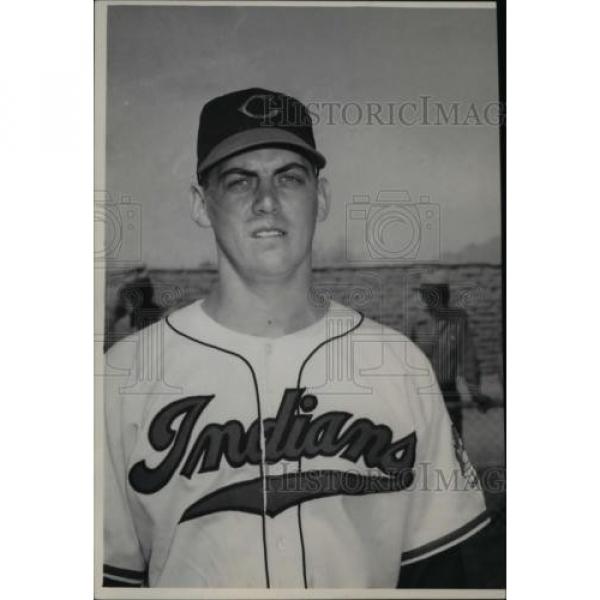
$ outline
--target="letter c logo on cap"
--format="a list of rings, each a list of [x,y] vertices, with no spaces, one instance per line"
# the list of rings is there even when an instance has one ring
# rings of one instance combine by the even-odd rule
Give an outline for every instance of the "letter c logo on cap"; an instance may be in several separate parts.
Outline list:
[[[273,102],[273,98],[271,95],[261,94],[255,94],[247,99],[238,110],[243,114],[251,118],[263,120],[272,118],[280,114],[281,110],[280,108],[270,106]]]

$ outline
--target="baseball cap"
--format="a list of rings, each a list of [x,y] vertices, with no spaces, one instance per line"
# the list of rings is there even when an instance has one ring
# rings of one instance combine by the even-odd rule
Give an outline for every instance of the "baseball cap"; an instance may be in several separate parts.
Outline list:
[[[197,171],[199,175],[222,160],[246,150],[263,146],[276,146],[289,147],[303,154],[320,169],[326,165],[326,159],[317,151],[312,127],[312,123],[308,109],[299,100],[281,93],[260,88],[250,88],[222,95],[211,100],[204,105],[200,117],[197,144]]]

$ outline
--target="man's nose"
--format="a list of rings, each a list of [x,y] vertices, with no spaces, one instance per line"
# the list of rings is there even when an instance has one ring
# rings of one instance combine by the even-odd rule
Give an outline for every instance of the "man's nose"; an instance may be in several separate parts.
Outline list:
[[[253,209],[256,214],[276,214],[279,210],[279,202],[276,189],[273,186],[270,181],[262,181],[260,184],[256,192],[255,200],[253,205]]]

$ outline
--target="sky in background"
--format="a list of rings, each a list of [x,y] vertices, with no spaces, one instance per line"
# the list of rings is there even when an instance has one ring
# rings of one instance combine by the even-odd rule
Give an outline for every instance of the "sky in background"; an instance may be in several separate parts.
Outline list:
[[[442,258],[501,236],[498,129],[483,120],[483,109],[498,100],[495,11],[476,9],[261,7],[125,7],[109,7],[108,39],[106,188],[113,202],[125,197],[137,206],[134,212],[120,213],[131,237],[117,252],[137,254],[150,267],[193,268],[215,259],[211,230],[201,230],[190,220],[190,185],[194,178],[197,125],[201,106],[212,97],[238,89],[256,86],[279,90],[312,104],[319,121],[315,126],[316,145],[329,161],[324,171],[332,186],[332,208],[328,220],[318,226],[315,244],[318,263],[343,263],[349,256],[351,261],[378,262],[400,257],[404,262],[412,256]],[[448,108],[458,102],[458,120],[469,124],[402,124],[396,114],[399,106],[410,101],[422,106],[424,95]],[[380,190],[407,190],[414,205],[425,195],[435,208],[404,206],[407,197],[388,196],[367,210],[353,211],[350,206],[357,195],[374,202]],[[382,124],[367,116],[368,103],[383,103]],[[377,247],[364,242],[369,231],[381,234]],[[409,107],[404,114],[409,120],[423,113]],[[396,115],[387,125],[387,107],[391,102]],[[345,123],[340,109],[327,102],[347,105]],[[415,223],[420,224],[421,238],[414,237]],[[481,123],[468,113],[473,104]]]

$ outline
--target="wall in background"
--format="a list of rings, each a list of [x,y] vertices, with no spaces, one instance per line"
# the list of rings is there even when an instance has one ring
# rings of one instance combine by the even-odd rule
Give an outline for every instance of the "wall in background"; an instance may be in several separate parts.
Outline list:
[[[326,296],[361,311],[371,318],[393,328],[408,334],[413,320],[423,308],[417,289],[422,275],[429,267],[423,265],[395,266],[371,267],[331,267],[314,269],[314,287],[311,301],[319,302]],[[467,311],[483,375],[502,375],[502,270],[498,265],[476,264],[436,266],[436,270],[446,270],[451,289],[453,305]],[[217,277],[216,271],[212,269],[196,270],[167,270],[158,269],[147,271],[154,287],[156,303],[168,311],[173,310],[207,294]],[[115,307],[119,287],[132,275],[129,271],[107,273],[107,315]]]

